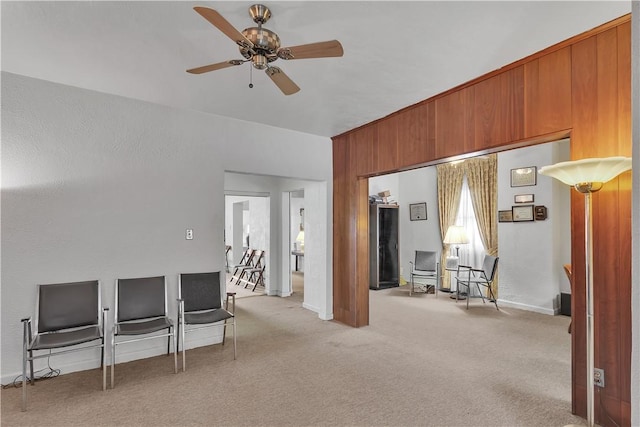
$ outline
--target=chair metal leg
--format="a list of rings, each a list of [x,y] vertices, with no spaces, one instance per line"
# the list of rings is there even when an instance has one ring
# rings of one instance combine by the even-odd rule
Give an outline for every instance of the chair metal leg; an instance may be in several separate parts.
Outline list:
[[[106,389],[106,380],[107,374],[106,357],[105,350],[106,342],[106,338],[104,335],[102,339],[102,344],[101,353],[102,357],[101,362],[103,374],[103,386],[102,388],[104,392]]]
[[[33,364],[33,352],[31,351],[28,351],[29,355],[30,375],[30,379],[31,385],[34,385],[35,384],[35,380]]]
[[[114,371],[116,363],[116,350],[115,337],[115,333],[113,333],[112,336],[111,346],[112,350],[111,367],[111,376],[110,380],[111,388],[112,390],[114,387]]]
[[[23,369],[22,376],[23,374],[22,383],[22,407],[21,409],[23,412],[27,410],[27,393],[26,389],[27,385],[26,377],[27,363],[27,355],[28,353],[27,348],[26,323],[24,326],[23,349]]]
[[[494,302],[494,306],[495,305],[497,310],[499,310],[499,308],[497,304],[497,299],[494,294],[492,290],[491,285],[488,286],[488,287],[490,295],[491,300]]]
[[[177,330],[177,338],[176,336],[177,342],[176,347],[180,352],[180,341],[181,325],[182,324],[178,323]]]
[[[183,373],[186,369],[186,350],[185,331],[186,325],[182,324],[181,332],[182,338],[182,365]]]
[[[234,352],[234,360],[236,360],[236,337],[237,335],[236,330],[236,326],[235,315],[233,318],[233,334]]]
[[[471,291],[470,293],[470,283],[469,283],[467,288],[466,303],[466,308],[468,311],[469,305]]]
[[[225,319],[223,325],[223,338],[222,343],[223,347],[225,345],[226,337],[226,333],[227,323],[228,319]]]
[[[170,337],[173,339],[174,349],[173,354],[174,352],[174,373],[176,374],[178,373],[178,369],[177,354],[178,353],[177,348],[176,333],[175,328],[172,328],[173,332],[172,336]]]

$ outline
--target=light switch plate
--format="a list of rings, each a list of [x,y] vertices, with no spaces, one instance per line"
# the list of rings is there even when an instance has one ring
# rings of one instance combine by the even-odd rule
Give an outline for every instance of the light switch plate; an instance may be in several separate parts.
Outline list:
[[[193,238],[193,229],[186,229],[186,231],[185,236],[186,240],[192,240]]]

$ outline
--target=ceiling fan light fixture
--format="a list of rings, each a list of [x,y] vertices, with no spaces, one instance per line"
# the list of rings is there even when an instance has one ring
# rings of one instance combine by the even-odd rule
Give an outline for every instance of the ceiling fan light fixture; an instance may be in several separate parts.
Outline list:
[[[254,68],[261,70],[267,68],[269,62],[265,56],[263,55],[255,54],[251,59]]]

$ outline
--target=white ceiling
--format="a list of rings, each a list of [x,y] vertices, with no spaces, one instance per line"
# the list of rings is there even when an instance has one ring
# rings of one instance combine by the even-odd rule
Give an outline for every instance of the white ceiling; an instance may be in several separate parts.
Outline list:
[[[333,136],[374,120],[439,93],[575,35],[630,12],[631,1],[499,1],[495,2],[425,1],[397,2],[312,1],[298,2],[265,0],[273,15],[265,26],[279,34],[283,47],[335,39],[344,46],[344,57],[275,62],[302,90],[296,94],[285,97],[262,71],[253,70],[253,89],[248,88],[251,67],[247,64],[199,75],[187,74],[186,69],[241,57],[235,44],[193,10],[194,5],[216,8],[238,31],[254,25],[247,12],[252,1],[214,2],[148,2],[2,2],[2,70],[79,87],[175,107],[222,115],[323,136]]]

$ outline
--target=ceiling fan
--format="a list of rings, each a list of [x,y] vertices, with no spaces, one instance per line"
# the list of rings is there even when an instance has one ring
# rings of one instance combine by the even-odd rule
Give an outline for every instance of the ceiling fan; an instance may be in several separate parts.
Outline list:
[[[339,41],[334,40],[287,47],[280,47],[280,37],[274,32],[261,26],[271,18],[271,10],[262,4],[254,4],[249,9],[249,15],[258,26],[246,28],[241,33],[237,30],[221,15],[216,10],[204,7],[197,7],[193,9],[238,45],[240,53],[245,59],[235,59],[186,70],[188,72],[194,74],[200,74],[242,64],[250,61],[255,69],[263,70],[286,96],[297,92],[301,89],[278,67],[269,64],[278,59],[286,60],[331,57],[342,57],[343,49]]]

